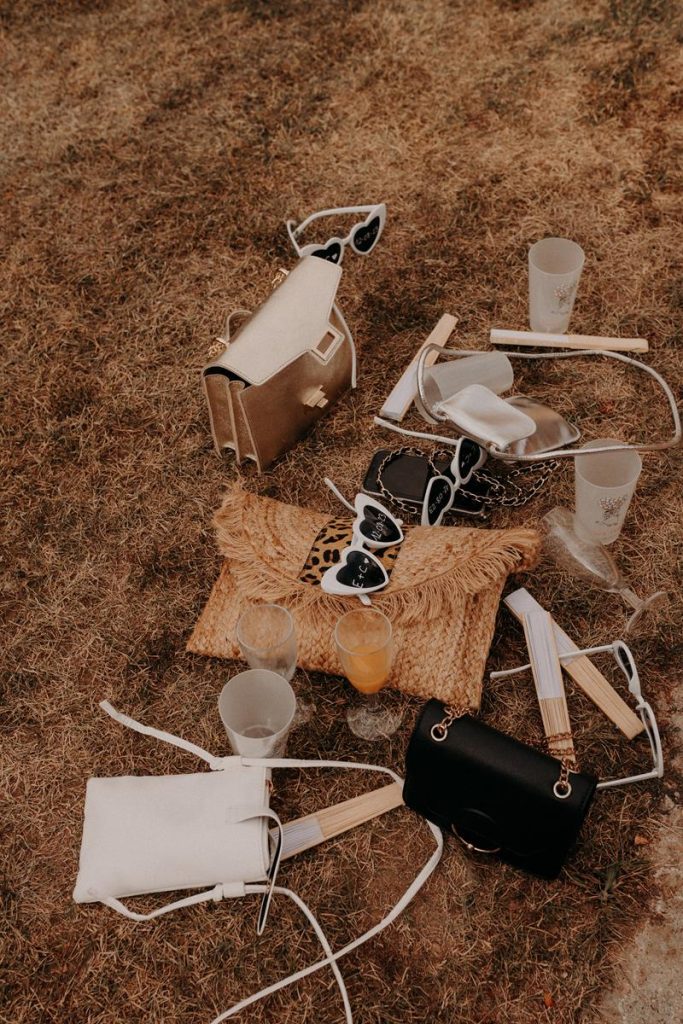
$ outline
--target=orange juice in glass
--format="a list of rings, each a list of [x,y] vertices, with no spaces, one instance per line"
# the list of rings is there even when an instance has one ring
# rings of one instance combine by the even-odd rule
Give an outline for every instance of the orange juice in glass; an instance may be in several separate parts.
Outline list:
[[[352,732],[361,738],[372,740],[392,734],[400,724],[401,713],[381,705],[378,694],[387,682],[390,675],[393,651],[391,623],[382,613],[373,608],[361,608],[348,612],[338,621],[335,631],[335,643],[342,671],[354,688],[368,699],[347,711],[347,721]]]

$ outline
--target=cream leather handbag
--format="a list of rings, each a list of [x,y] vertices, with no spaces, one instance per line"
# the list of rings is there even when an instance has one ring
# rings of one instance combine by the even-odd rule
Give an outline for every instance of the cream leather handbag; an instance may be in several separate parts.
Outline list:
[[[220,339],[227,346],[221,356],[203,369],[203,385],[208,401],[213,439],[220,455],[227,448],[234,450],[239,463],[251,458],[261,472],[286,451],[351,387],[355,387],[355,350],[352,335],[335,301],[342,268],[315,256],[304,256],[253,315],[239,309],[229,315],[224,336]],[[245,312],[248,318],[231,338],[230,330],[233,318]]]

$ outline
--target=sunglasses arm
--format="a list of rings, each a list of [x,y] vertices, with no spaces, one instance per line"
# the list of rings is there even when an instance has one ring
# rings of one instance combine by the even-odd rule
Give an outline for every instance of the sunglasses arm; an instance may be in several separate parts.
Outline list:
[[[374,416],[374,423],[379,426],[392,431],[401,435],[443,444],[452,447],[456,447],[461,438],[456,438],[423,432],[414,431],[398,426],[398,424],[386,420],[378,416]]]
[[[317,220],[326,217],[340,215],[360,213],[371,213],[379,204],[372,205],[352,206],[327,209],[316,212],[310,215],[295,228],[290,231],[290,235],[298,236],[312,223]],[[287,222],[288,227],[295,222],[291,220]]]
[[[324,482],[341,503],[355,515],[356,515],[356,509],[343,495],[330,478],[325,477]]]
[[[558,657],[561,662],[569,662],[575,658],[583,656],[593,655],[599,653],[614,652],[614,648],[612,644],[608,644],[570,652],[563,654],[559,654]],[[489,673],[489,679],[494,680],[504,678],[515,675],[528,671],[532,665],[528,663],[521,666],[511,669],[496,671]]]
[[[301,257],[301,250],[297,240],[296,235],[300,232],[301,228],[295,228],[294,226],[295,222],[290,219],[285,222],[290,241],[297,255]]]

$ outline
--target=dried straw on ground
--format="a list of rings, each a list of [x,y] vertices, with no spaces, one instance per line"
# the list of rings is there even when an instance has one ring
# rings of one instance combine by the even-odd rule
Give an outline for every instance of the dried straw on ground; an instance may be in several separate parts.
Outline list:
[[[245,471],[246,486],[288,501],[336,512],[320,478],[325,472],[352,494],[375,447],[387,441],[370,424],[392,378],[445,310],[459,315],[458,343],[481,346],[490,326],[524,326],[527,244],[545,234],[566,234],[582,243],[588,255],[573,324],[577,332],[648,337],[653,364],[680,384],[681,284],[674,173],[680,154],[680,22],[669,0],[426,2],[163,2],[1,3],[3,167],[0,290],[3,324],[4,663],[2,712],[3,1022],[197,1022],[318,954],[294,907],[278,904],[266,936],[257,940],[250,903],[201,907],[143,927],[69,901],[77,864],[85,779],[90,775],[196,770],[192,758],[121,730],[96,709],[99,698],[217,751],[224,747],[215,698],[232,665],[184,654],[185,642],[220,568],[209,521],[236,469],[213,454],[197,375],[228,308],[259,303],[278,267],[292,262],[282,221],[327,205],[385,200],[390,212],[385,238],[370,260],[346,257],[340,297],[360,347],[361,388],[263,479]],[[624,942],[653,907],[657,890],[639,837],[656,838],[663,794],[677,792],[671,777],[663,783],[600,796],[578,852],[560,881],[547,884],[449,848],[441,868],[406,915],[343,967],[359,1024],[430,1021],[487,1024],[586,1021]],[[314,907],[334,947],[342,944],[384,914],[429,846],[424,830],[403,809],[286,867],[286,881]],[[664,407],[637,376],[608,365],[599,373],[577,361],[523,371],[519,388],[548,399],[593,437],[606,432],[633,438],[667,429]],[[638,494],[615,552],[639,591],[680,589],[680,457],[646,457]],[[351,740],[343,719],[348,695],[338,678],[299,675],[298,687],[316,713],[293,737],[292,754],[374,758],[399,768],[417,702],[405,698],[403,731],[375,747]],[[542,564],[529,585],[581,642],[595,643],[620,633],[625,607]],[[665,726],[681,650],[681,608],[674,603],[656,630],[633,645],[669,751],[676,738]],[[583,764],[604,773],[636,769],[642,761],[580,694],[567,687],[575,739]],[[250,1021],[338,1021],[341,1003],[329,975],[318,975],[253,1010]],[[542,733],[530,679],[488,685],[482,710],[487,720],[532,741]],[[280,776],[273,804],[287,817],[361,791],[364,780]],[[495,515],[494,526],[533,525],[553,504],[571,502],[571,467],[527,510]],[[521,629],[501,612],[489,666],[499,668],[522,659]]]

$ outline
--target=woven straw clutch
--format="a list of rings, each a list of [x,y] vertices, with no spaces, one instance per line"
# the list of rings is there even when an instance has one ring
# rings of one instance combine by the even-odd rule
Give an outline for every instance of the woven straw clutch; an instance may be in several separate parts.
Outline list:
[[[499,530],[441,527],[408,527],[403,545],[389,553],[391,572],[389,586],[372,596],[373,605],[386,614],[393,624],[395,649],[390,685],[408,694],[479,708],[483,675],[502,589],[509,573],[531,569],[538,555],[539,536],[530,529]],[[273,602],[287,606],[295,619],[299,664],[303,669],[341,674],[333,639],[334,624],[345,611],[360,606],[356,598],[325,595],[317,581],[317,571],[334,561],[351,536],[351,515],[346,519],[291,506],[249,493],[235,484],[214,519],[219,547],[225,559],[218,579],[188,643],[188,652],[233,659],[241,657],[235,631],[240,614],[250,603]]]

